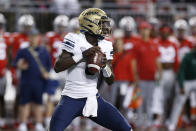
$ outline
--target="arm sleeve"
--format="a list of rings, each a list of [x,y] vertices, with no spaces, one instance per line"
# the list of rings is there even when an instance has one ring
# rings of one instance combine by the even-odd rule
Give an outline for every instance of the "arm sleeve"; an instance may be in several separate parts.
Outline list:
[[[62,50],[64,50],[72,54],[72,56],[73,60],[77,63],[78,62],[83,58],[82,51],[79,45],[79,43],[76,43],[76,40],[78,36],[72,33],[68,33],[70,34],[66,35],[62,43],[62,47],[61,45]]]
[[[184,59],[183,58],[181,65],[180,63],[180,67],[177,74],[177,81],[178,81],[181,88],[183,88],[185,77],[185,70],[188,63],[187,56],[185,56]]]
[[[62,43],[62,47],[61,45],[62,50],[66,50],[68,52],[73,54],[73,56],[76,52],[76,47],[77,49],[76,43],[74,37],[75,36],[71,33],[70,33],[66,35]]]

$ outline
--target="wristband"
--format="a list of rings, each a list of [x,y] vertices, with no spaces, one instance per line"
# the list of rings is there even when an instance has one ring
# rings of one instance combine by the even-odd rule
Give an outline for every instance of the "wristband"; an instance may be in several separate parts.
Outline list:
[[[102,69],[103,75],[103,76],[107,78],[111,76],[112,74],[112,72],[109,66],[107,65]]]
[[[81,55],[79,54],[72,56],[73,60],[77,63],[81,60],[82,60],[83,57],[81,53]]]

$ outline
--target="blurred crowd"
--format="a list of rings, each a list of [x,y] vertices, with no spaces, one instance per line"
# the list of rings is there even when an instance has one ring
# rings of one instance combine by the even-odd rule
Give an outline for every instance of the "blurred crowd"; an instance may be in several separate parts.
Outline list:
[[[196,22],[196,17],[192,17],[188,20],[182,19],[177,19],[171,26],[154,17],[137,21],[132,16],[124,16],[118,22],[112,19],[110,23],[113,31],[106,39],[113,42],[114,53],[113,66],[113,70],[115,77],[115,81],[110,87],[100,78],[98,82],[98,87],[101,95],[108,101],[115,105],[128,120],[132,126],[140,131],[147,130],[159,130],[164,127],[166,130],[173,131],[177,128],[191,128],[195,126],[196,116]],[[21,15],[15,24],[17,27],[17,32],[12,33],[6,32],[5,26],[7,22],[3,14],[0,14],[0,129],[14,128],[20,131],[26,131],[33,128],[37,131],[43,131],[48,128],[50,120],[55,104],[57,104],[60,98],[60,92],[63,88],[66,77],[66,72],[55,73],[53,67],[56,60],[61,52],[61,43],[68,32],[80,33],[80,31],[77,17],[71,18],[65,15],[58,15],[53,21],[53,30],[41,35],[37,27],[33,16],[29,14]],[[70,128],[74,130],[80,130],[81,126],[85,126],[86,130],[105,130],[87,120],[85,125],[83,122],[85,118],[79,118],[74,120]],[[11,117],[8,109],[8,102],[4,99],[9,87],[14,89],[16,93],[8,97],[14,97],[14,102],[11,103]]]

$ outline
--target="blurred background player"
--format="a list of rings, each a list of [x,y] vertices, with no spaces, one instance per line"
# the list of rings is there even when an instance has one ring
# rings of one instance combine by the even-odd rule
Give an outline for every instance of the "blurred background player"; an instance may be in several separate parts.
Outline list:
[[[162,70],[161,65],[159,61],[159,58],[160,54],[158,49],[158,45],[154,43],[152,39],[150,39],[150,28],[151,28],[149,23],[145,21],[142,21],[139,25],[139,29],[140,37],[141,37],[137,42],[133,48],[134,56],[133,62],[132,66],[134,67],[133,69],[134,77],[138,83],[138,87],[139,87],[141,91],[141,95],[143,99],[143,102],[141,106],[137,109],[138,117],[136,122],[136,126],[141,130],[144,130],[152,125],[152,110],[151,110],[153,99],[153,95],[155,87],[155,74],[158,73],[159,75],[159,79],[161,78]]]
[[[32,15],[28,14],[26,14],[21,16],[20,16],[17,22],[17,28],[16,26],[18,32],[13,33],[11,39],[12,56],[12,60],[14,60],[19,49],[21,49],[29,46],[29,38],[28,38],[30,33],[35,29],[35,21]],[[15,115],[15,119],[17,119],[18,115],[18,104],[19,106],[18,99],[18,81],[20,78],[20,71],[16,70],[12,67],[11,68],[13,83],[15,85],[17,92],[16,96],[14,109]]]
[[[54,31],[47,32],[45,36],[45,45],[50,54],[51,59],[52,63],[52,66],[54,66],[55,61],[59,54],[61,54],[61,47],[60,47],[62,42],[64,38],[67,33],[68,29],[69,20],[68,16],[64,15],[60,15],[56,17],[53,22],[53,27]],[[55,91],[51,92],[46,92],[48,96],[46,104],[46,113],[45,124],[47,128],[49,125],[50,120],[52,115],[55,102],[54,98],[55,92]],[[62,72],[57,74],[57,73],[54,72],[54,70],[51,70],[50,74],[53,78],[58,80],[60,85],[58,86],[62,89],[64,87],[64,83],[66,75],[65,76],[66,72]],[[59,99],[59,96],[58,97]]]
[[[125,114],[125,109],[123,106],[123,102],[127,93],[128,88],[131,88],[131,83],[132,85],[134,81],[133,76],[132,68],[131,64],[132,57],[133,55],[131,49],[128,51],[124,49],[124,43],[118,41],[113,45],[114,47],[114,57],[112,65],[113,70],[115,77],[115,81],[110,87],[111,103],[117,107],[121,112]]]
[[[5,125],[6,108],[5,101],[5,94],[7,83],[7,81],[6,72],[10,65],[10,59],[9,61],[10,53],[10,34],[6,32],[5,33],[5,28],[6,20],[3,14],[0,13],[0,128],[3,128]]]
[[[189,27],[187,21],[183,19],[178,19],[180,20],[176,20],[174,24],[174,29],[176,34],[177,44],[176,42],[178,49],[178,57],[180,64],[182,61],[182,60],[187,53],[191,51],[194,45],[190,40],[188,36]],[[184,108],[182,115],[182,119],[184,119],[184,122],[187,124],[191,123],[190,122],[190,120],[188,116],[189,116],[188,113],[190,111],[187,111],[188,106],[185,107],[187,108]],[[196,101],[194,99],[196,98],[193,98],[192,102]],[[189,105],[187,100],[186,104]],[[192,99],[191,96],[190,94],[190,99]],[[176,87],[177,89],[179,88],[177,87]],[[179,93],[178,91],[177,93]]]
[[[124,116],[128,119],[130,123],[134,121],[132,118],[133,118],[133,115],[141,103],[141,99],[139,97],[140,95],[139,90],[135,87],[137,87],[137,82],[134,78],[133,72],[132,61],[134,57],[133,56],[133,52],[132,48],[128,50],[124,49],[124,44],[121,40],[120,42],[119,39],[122,39],[122,37],[120,38],[116,38],[119,40],[115,41],[113,45],[114,51],[114,57],[112,65],[113,71],[115,76],[115,80],[114,82],[109,88],[110,95],[109,95],[111,99],[110,98],[111,103],[119,109]]]
[[[77,34],[81,33],[80,32],[79,24],[78,17],[73,17],[75,18],[70,19],[69,23],[69,27],[70,31],[76,33]]]
[[[113,46],[114,48],[113,70],[114,72],[115,77],[115,81],[110,88],[111,103],[114,105],[125,115],[126,111],[126,110],[123,106],[123,104],[125,97],[127,93],[128,88],[132,88],[131,85],[132,85],[134,81],[132,71],[131,61],[132,59],[132,51],[131,51],[135,43],[133,34],[135,31],[135,23],[134,19],[130,16],[126,16],[120,19],[119,26],[122,31],[123,35],[115,38]]]
[[[16,54],[19,49],[25,48],[29,46],[29,42],[28,37],[29,33],[31,33],[33,29],[34,31],[35,25],[35,21],[32,15],[28,14],[27,14],[20,16],[17,22],[17,31],[19,31],[15,33],[11,36],[13,37],[12,40],[12,58],[15,58]]]
[[[164,24],[160,27],[160,37],[158,40],[160,56],[160,60],[159,58],[162,68],[162,76],[158,83],[160,85],[155,88],[159,88],[160,92],[158,91],[157,93],[155,90],[155,95],[153,99],[154,101],[159,100],[161,100],[155,106],[161,105],[160,107],[156,107],[159,109],[154,109],[154,113],[157,114],[159,114],[159,116],[155,116],[156,122],[158,123],[153,123],[157,126],[165,123],[166,120],[168,119],[170,110],[172,103],[175,90],[174,91],[175,81],[175,73],[177,69],[178,63],[178,57],[177,46],[173,43],[169,41],[169,37],[171,34],[171,29],[168,25]],[[158,120],[159,118],[159,122]]]
[[[193,43],[193,46],[196,46],[196,16],[193,16],[195,17],[191,17],[189,20],[189,23],[191,31],[191,35],[189,40]],[[191,112],[191,118],[192,120],[196,120],[196,91],[194,92],[192,92],[190,96],[190,100]]]
[[[158,42],[159,31],[161,23],[160,23],[159,19],[158,19],[154,17],[150,17],[148,20],[148,21],[151,26],[151,31],[150,36],[152,40],[153,38],[155,42]]]
[[[120,27],[121,31],[122,29],[124,34],[122,39],[121,41],[123,42],[124,48],[125,50],[129,50],[133,48],[134,45],[137,40],[136,31],[136,24],[134,18],[133,18],[130,16],[126,16],[122,18],[121,18],[119,22],[119,29]]]
[[[51,62],[49,54],[46,49],[40,46],[39,45],[40,39],[41,39],[38,32],[35,30],[28,34],[29,43],[29,47],[24,48],[19,50],[14,61],[14,66],[21,71],[21,74],[19,84],[19,101],[20,107],[19,114],[20,124],[18,128],[18,131],[27,131],[28,129],[27,124],[31,110],[32,108],[34,113],[35,119],[35,131],[43,131],[45,130],[42,124],[43,120],[42,119],[43,114],[42,107],[42,96],[46,87],[47,80],[49,79],[49,72],[51,68]],[[40,63],[45,70],[45,72],[42,71],[40,66],[37,60],[38,58],[40,62]],[[34,55],[36,55],[37,59],[35,58]]]
[[[47,32],[46,35],[46,43],[45,43],[47,48],[50,53],[52,61],[53,66],[57,57],[61,52],[60,47],[61,44],[60,44],[64,38],[64,37],[67,33],[68,29],[69,20],[68,16],[64,15],[60,15],[56,17],[53,22],[53,27],[54,31]]]
[[[178,49],[178,57],[179,61],[183,61],[182,60],[186,53],[188,53],[193,47],[193,43],[191,43],[187,38],[188,24],[184,19],[180,19],[176,21],[175,20],[174,26],[176,37],[176,42]]]
[[[190,40],[195,46],[196,44],[196,16],[194,16],[190,18],[188,22],[190,27],[190,34],[188,38],[190,38],[187,40]]]
[[[178,83],[180,88],[180,94],[177,94],[177,96],[175,98],[170,119],[168,126],[169,131],[173,131],[176,129],[179,116],[183,109],[183,105],[185,104],[187,98],[190,96],[191,92],[195,92],[196,90],[196,54],[196,49],[195,47],[192,51],[186,54],[181,63],[180,66],[177,76]]]

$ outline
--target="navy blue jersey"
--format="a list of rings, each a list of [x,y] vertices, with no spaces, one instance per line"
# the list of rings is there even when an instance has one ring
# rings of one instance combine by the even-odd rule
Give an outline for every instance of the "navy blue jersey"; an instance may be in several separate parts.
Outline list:
[[[26,62],[28,62],[29,66],[27,70],[21,71],[20,84],[21,86],[28,85],[40,86],[38,87],[43,86],[43,84],[45,81],[42,77],[40,70],[35,60],[29,51],[28,48],[24,48],[24,49],[19,50],[13,64],[16,68],[16,65],[19,59],[21,58],[25,59]],[[36,51],[43,66],[47,71],[50,71],[51,67],[52,66],[50,57],[48,51],[43,47],[39,46],[34,50]]]

